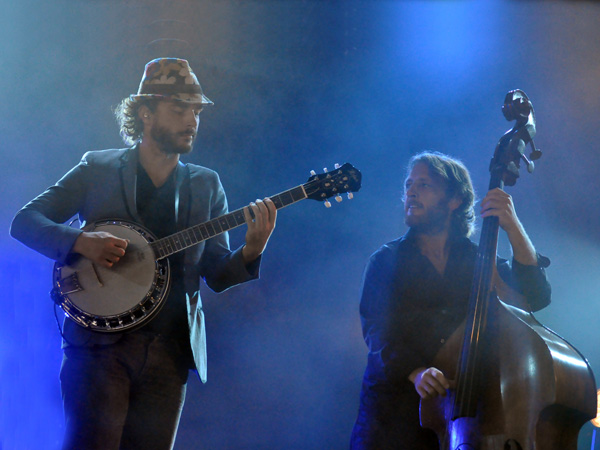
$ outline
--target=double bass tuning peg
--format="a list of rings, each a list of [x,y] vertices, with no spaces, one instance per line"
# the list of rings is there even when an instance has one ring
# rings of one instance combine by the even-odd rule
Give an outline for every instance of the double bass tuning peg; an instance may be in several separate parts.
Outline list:
[[[527,170],[529,173],[533,173],[535,166],[534,161],[542,157],[542,152],[538,149],[537,149],[533,140],[532,138],[530,141],[530,146],[531,144],[532,151],[528,159],[523,153],[521,156],[523,160],[526,164],[527,166]]]
[[[530,142],[531,148],[532,148],[532,152],[529,157],[530,160],[533,161],[537,160],[537,159],[541,158],[542,154],[542,151],[538,149],[537,148],[535,144],[533,138]]]

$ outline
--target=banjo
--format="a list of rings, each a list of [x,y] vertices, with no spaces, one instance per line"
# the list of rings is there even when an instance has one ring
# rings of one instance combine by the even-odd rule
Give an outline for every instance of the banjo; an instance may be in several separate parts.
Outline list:
[[[129,241],[126,252],[119,262],[111,268],[98,266],[85,257],[75,255],[65,264],[55,263],[53,271],[53,288],[50,294],[53,300],[75,324],[93,331],[108,333],[130,330],[145,324],[160,311],[169,293],[171,282],[171,275],[168,257],[206,240],[245,224],[244,207],[232,212],[178,232],[158,240],[148,229],[136,223],[113,219],[102,220],[85,227],[86,231],[104,231]],[[336,165],[335,170],[318,175],[313,172],[306,183],[270,197],[278,210],[306,198],[325,202],[325,206],[330,207],[329,197],[335,196],[338,202],[342,200],[340,194],[347,193],[349,198],[361,188],[361,173],[347,162],[342,166]]]

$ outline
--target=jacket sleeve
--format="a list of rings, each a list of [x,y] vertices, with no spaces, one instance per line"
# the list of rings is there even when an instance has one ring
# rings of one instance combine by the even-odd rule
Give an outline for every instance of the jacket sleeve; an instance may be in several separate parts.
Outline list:
[[[56,183],[23,207],[13,219],[10,230],[10,235],[29,247],[50,258],[63,263],[82,230],[64,224],[79,212],[86,195],[86,173],[88,169],[87,162],[83,160]]]
[[[512,288],[522,295],[533,312],[543,309],[551,303],[551,286],[547,278],[545,269],[550,265],[550,261],[547,257],[543,256],[538,253],[537,255],[538,265],[523,265],[513,258],[512,262],[509,266],[508,261],[499,258],[497,263],[498,271],[502,279]]]
[[[199,271],[201,276],[212,290],[216,292],[221,292],[236,285],[259,277],[260,262],[261,257],[248,265],[244,264],[241,247],[234,251],[230,250],[228,233],[226,232],[207,240],[206,244],[199,263]],[[209,182],[211,184],[210,217],[212,219],[228,214],[228,205],[224,189],[217,174],[212,172],[213,176]]]
[[[403,381],[408,383],[408,376],[412,370],[425,364],[423,357],[408,343],[397,342],[401,337],[397,336],[393,346],[389,339],[389,328],[391,324],[390,320],[393,315],[392,307],[399,299],[399,293],[401,282],[401,276],[398,272],[398,262],[395,257],[395,253],[388,248],[384,247],[370,258],[363,276],[363,286],[360,304],[360,313],[364,339],[369,349],[367,370],[365,374],[365,381],[375,384],[383,382],[396,381]]]

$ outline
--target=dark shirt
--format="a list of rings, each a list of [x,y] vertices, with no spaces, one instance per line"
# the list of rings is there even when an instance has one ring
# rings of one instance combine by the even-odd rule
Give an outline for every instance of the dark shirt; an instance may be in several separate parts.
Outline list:
[[[383,246],[369,260],[364,275],[360,311],[364,337],[369,349],[367,367],[364,375],[359,414],[353,434],[353,449],[398,449],[437,448],[435,436],[420,427],[418,411],[419,396],[407,376],[418,367],[430,367],[436,354],[465,318],[478,246],[466,238],[452,240],[444,275],[439,274],[428,258],[421,254],[414,232],[409,231],[406,235]],[[498,258],[497,269],[503,280],[517,291],[524,294],[533,310],[541,309],[550,303],[550,287],[546,279],[543,266],[547,265],[547,258],[539,257],[539,266],[526,266],[514,261],[510,264],[505,260]]]
[[[176,222],[175,199],[176,195],[175,188],[176,169],[162,186],[156,187],[142,166],[138,162],[136,194],[136,204],[139,215],[142,219],[143,225],[151,231],[158,239],[174,234],[177,230]],[[183,252],[179,252],[168,257],[171,273],[171,287],[167,298],[161,311],[141,330],[171,337],[181,344],[185,343],[189,334],[183,277]]]

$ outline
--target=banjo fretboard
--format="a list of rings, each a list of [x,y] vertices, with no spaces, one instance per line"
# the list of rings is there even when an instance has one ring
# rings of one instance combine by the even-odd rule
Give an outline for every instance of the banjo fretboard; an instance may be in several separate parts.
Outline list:
[[[230,230],[245,224],[244,207],[219,217],[206,222],[186,229],[161,239],[156,240],[150,244],[159,260],[176,253]],[[304,184],[283,192],[274,196],[270,197],[277,209],[280,209],[299,201],[307,198],[307,194],[304,188]]]

